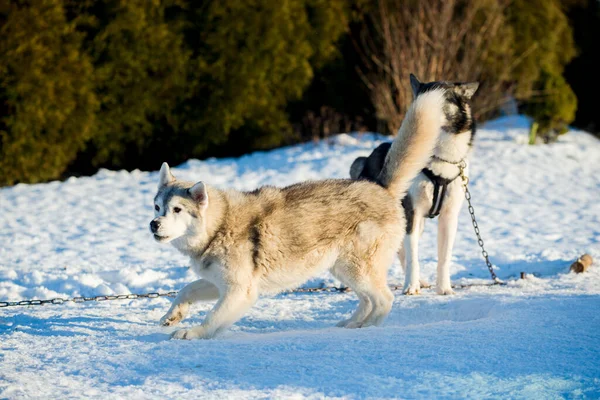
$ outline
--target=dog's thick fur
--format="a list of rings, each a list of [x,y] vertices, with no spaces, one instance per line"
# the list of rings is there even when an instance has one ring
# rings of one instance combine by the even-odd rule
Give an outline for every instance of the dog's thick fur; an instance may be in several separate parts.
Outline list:
[[[393,296],[387,284],[387,271],[405,234],[405,218],[399,204],[414,178],[427,163],[436,144],[441,126],[446,123],[442,109],[445,90],[440,88],[419,95],[412,104],[380,174],[381,185],[367,181],[333,180],[300,183],[285,188],[263,187],[252,192],[216,189],[199,182],[195,184],[176,181],[165,162],[161,168],[158,192],[155,198],[155,217],[149,226],[156,240],[163,243],[169,242],[180,251],[190,257],[193,269],[202,279],[187,285],[179,294],[161,321],[163,325],[174,325],[186,317],[190,304],[202,300],[219,299],[200,326],[176,331],[172,337],[183,339],[210,338],[236,321],[254,304],[260,294],[272,294],[299,285],[326,269],[358,294],[359,306],[352,316],[337,325],[350,328],[381,324],[391,309]]]
[[[453,294],[449,272],[451,256],[456,233],[458,216],[464,198],[458,163],[464,159],[465,167],[464,174],[468,176],[468,157],[475,133],[475,126],[470,106],[468,102],[478,88],[478,83],[439,82],[421,83],[415,76],[411,74],[411,85],[416,99],[424,93],[441,88],[445,90],[444,109],[446,124],[442,126],[438,142],[427,168],[435,175],[452,181],[447,187],[440,212],[438,226],[438,260],[436,289],[439,294]],[[434,186],[430,179],[422,171],[412,182],[410,189],[401,202],[405,212],[407,233],[399,252],[401,264],[405,271],[404,293],[410,295],[419,293],[422,286],[428,286],[427,282],[420,280],[418,257],[418,240],[423,231],[425,219],[432,207]],[[368,157],[359,157],[353,163],[350,169],[350,176],[354,179],[364,179],[377,182],[389,152],[397,145],[401,145],[401,141],[395,140],[392,144],[385,143],[376,148]],[[398,170],[404,168],[400,163]]]

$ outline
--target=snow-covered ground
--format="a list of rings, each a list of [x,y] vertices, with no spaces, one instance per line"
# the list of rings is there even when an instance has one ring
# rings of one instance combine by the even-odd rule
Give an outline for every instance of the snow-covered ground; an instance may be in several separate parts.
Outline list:
[[[353,294],[284,294],[262,300],[239,322],[219,339],[204,341],[168,341],[172,328],[158,327],[157,322],[170,305],[168,299],[0,308],[0,398],[286,398],[293,397],[500,398],[600,398],[600,269],[597,263],[587,274],[568,274],[569,264],[585,251],[600,261],[600,141],[583,132],[571,132],[554,145],[526,147],[526,119],[513,118],[494,121],[479,130],[472,162],[470,187],[485,243],[502,279],[516,279],[522,270],[529,274],[526,280],[515,280],[505,287],[475,287],[457,290],[456,296],[439,297],[430,289],[415,297],[397,294],[392,312],[382,327],[353,330],[334,328],[335,323],[352,312],[357,301]],[[177,290],[194,279],[186,259],[169,246],[155,244],[148,230],[158,173],[101,171],[94,176],[36,185],[21,185],[0,189],[0,301]],[[177,177],[245,190],[266,184],[282,186],[303,180],[347,176],[349,166],[356,156],[365,155],[385,138],[373,135],[340,135],[330,140],[249,155],[238,159],[191,160],[175,169]],[[463,210],[451,271],[453,283],[484,282],[489,277],[475,240],[467,209]],[[421,245],[422,270],[426,278],[435,282],[435,221],[428,222]],[[198,324],[211,304],[201,304],[183,326]],[[391,283],[401,283],[403,278],[397,261],[389,274]],[[306,285],[336,283],[326,275]]]

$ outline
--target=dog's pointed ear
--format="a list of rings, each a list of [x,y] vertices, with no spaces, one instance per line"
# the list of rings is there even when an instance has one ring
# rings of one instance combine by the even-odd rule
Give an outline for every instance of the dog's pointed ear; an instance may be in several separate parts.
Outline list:
[[[193,186],[188,191],[193,200],[199,204],[204,209],[208,204],[208,195],[206,187],[204,183],[200,181]]]
[[[416,97],[419,91],[421,84],[421,83],[415,75],[411,73],[410,76],[410,82],[413,93],[413,96]]]
[[[362,172],[366,163],[367,157],[357,157],[359,158],[355,159],[350,168],[350,175],[351,179],[357,180]]]
[[[159,181],[158,188],[160,189],[163,187],[176,180],[174,176],[171,174],[169,166],[166,162],[163,162],[159,174]]]
[[[461,83],[456,85],[454,89],[455,92],[461,96],[466,98],[467,100],[471,99],[474,94],[475,94],[479,87],[479,82],[469,82],[467,83]]]

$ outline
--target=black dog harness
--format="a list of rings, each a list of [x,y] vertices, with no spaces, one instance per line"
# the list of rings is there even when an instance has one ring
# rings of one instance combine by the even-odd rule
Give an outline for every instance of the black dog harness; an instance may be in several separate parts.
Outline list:
[[[428,214],[428,218],[433,218],[437,217],[440,213],[443,203],[448,185],[456,179],[460,174],[455,177],[451,179],[447,179],[434,174],[430,169],[426,168],[422,170],[422,171],[425,176],[433,183],[434,187],[432,206]]]

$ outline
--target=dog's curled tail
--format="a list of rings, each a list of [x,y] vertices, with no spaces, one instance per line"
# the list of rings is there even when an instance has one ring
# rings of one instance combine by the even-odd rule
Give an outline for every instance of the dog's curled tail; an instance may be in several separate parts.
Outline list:
[[[377,180],[380,185],[386,188],[396,197],[401,199],[405,196],[413,180],[417,175],[428,163],[437,142],[444,119],[443,108],[445,91],[441,89],[435,89],[418,95],[410,106],[396,137],[391,146]]]

